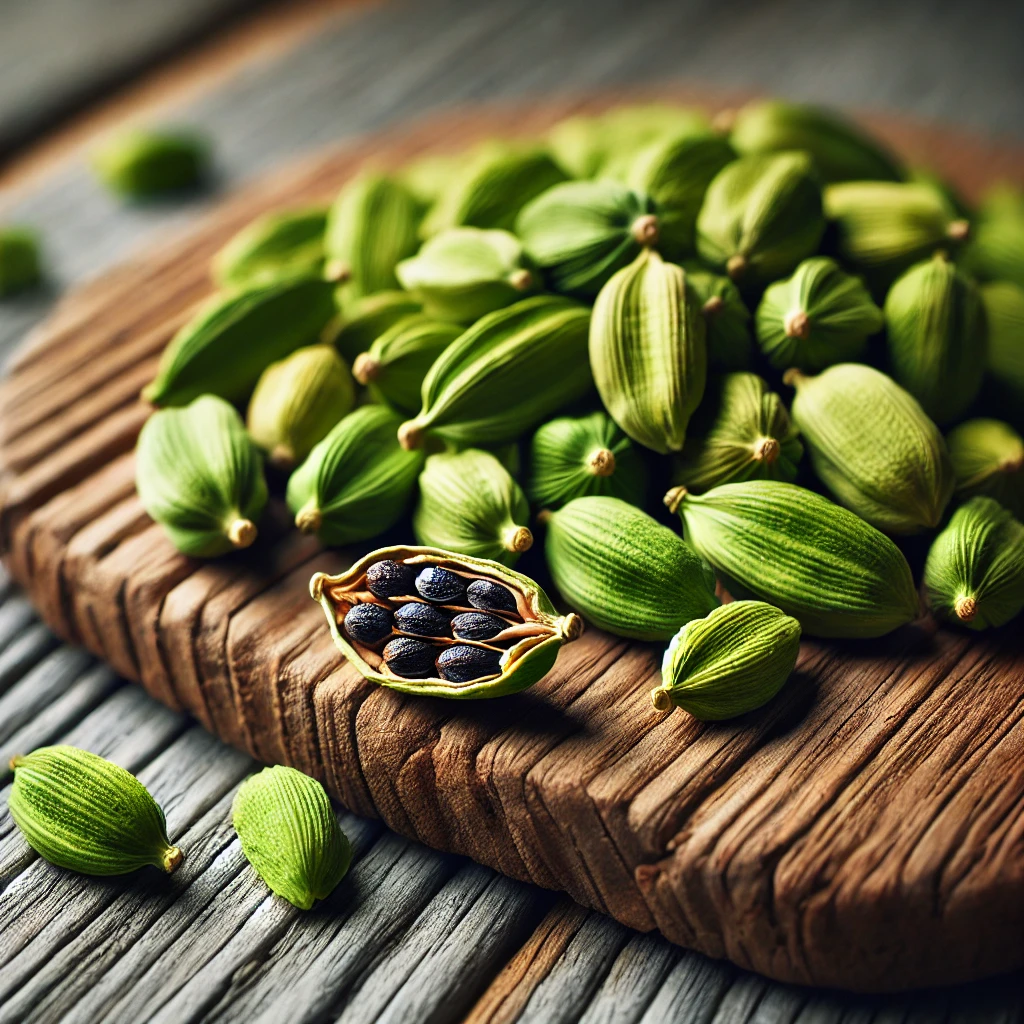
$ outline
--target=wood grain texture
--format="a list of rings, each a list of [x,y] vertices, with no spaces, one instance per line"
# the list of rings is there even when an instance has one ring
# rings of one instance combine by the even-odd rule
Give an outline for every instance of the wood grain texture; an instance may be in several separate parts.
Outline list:
[[[374,138],[265,181],[217,210],[200,230],[69,298],[17,361],[0,397],[0,454],[4,468],[0,530],[9,569],[59,636],[89,649],[173,708],[187,710],[218,735],[263,760],[292,763],[321,778],[345,805],[440,849],[463,853],[511,876],[563,891],[631,926],[782,980],[867,990],[892,990],[983,976],[1024,964],[1024,695],[1021,640],[1007,631],[979,639],[937,630],[927,621],[871,645],[804,643],[797,673],[778,700],[750,719],[712,727],[652,711],[648,697],[660,652],[592,632],[565,651],[551,675],[525,695],[467,706],[407,697],[372,686],[343,664],[305,587],[313,570],[336,572],[348,560],[285,531],[277,508],[254,551],[208,566],[177,554],[143,513],[131,488],[132,446],[147,411],[132,396],[182,316],[209,291],[207,259],[231,232],[267,206],[326,198],[366,159],[392,164],[432,146],[450,147],[494,131],[534,131],[573,106],[469,111]],[[949,171],[966,190],[976,189],[994,167],[1023,166],[1018,156],[887,125],[905,145]]]

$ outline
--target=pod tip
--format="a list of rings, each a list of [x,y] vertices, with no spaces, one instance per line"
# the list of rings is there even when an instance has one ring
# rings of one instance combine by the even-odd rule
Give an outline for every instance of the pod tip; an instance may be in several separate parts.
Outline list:
[[[643,246],[652,246],[657,243],[659,235],[659,227],[657,215],[651,214],[645,214],[636,218],[631,227],[631,233],[636,242]]]
[[[180,865],[184,858],[183,853],[179,847],[175,846],[168,846],[162,855],[162,865],[164,870],[169,874],[173,873]]]
[[[977,602],[975,598],[967,595],[959,595],[954,604],[954,611],[958,619],[962,622],[970,622],[975,616],[977,612]]]
[[[240,517],[235,519],[228,525],[227,534],[228,539],[233,546],[240,549],[249,547],[255,541],[257,534],[257,527],[251,520]]]
[[[608,449],[600,448],[591,453],[587,462],[587,466],[590,473],[596,476],[603,477],[611,476],[614,472],[616,467],[616,461],[614,453]]]
[[[411,451],[422,446],[423,440],[423,430],[416,420],[410,420],[401,424],[398,430],[398,440],[403,449]]]
[[[765,437],[758,440],[754,446],[753,451],[753,458],[758,461],[762,461],[769,464],[775,463],[780,453],[781,447],[779,441],[773,437]]]
[[[726,269],[727,275],[734,280],[743,276],[747,268],[748,264],[747,257],[740,253],[736,253],[729,257],[726,263]]]
[[[677,486],[670,489],[663,498],[663,502],[670,512],[674,513],[678,511],[688,493],[686,486]]]
[[[314,504],[311,503],[303,508],[296,514],[295,520],[295,524],[299,531],[305,534],[311,534],[318,531],[322,523],[322,515],[320,509]]]
[[[380,361],[368,352],[362,352],[356,358],[352,366],[353,375],[359,383],[365,385],[376,378],[380,369]]]
[[[533,543],[533,536],[531,531],[525,526],[516,526],[505,532],[504,543],[507,550],[514,553],[522,553],[530,549]]]
[[[671,698],[667,689],[663,687],[659,687],[651,690],[651,697],[652,703],[655,709],[663,712],[670,711],[673,706]]]
[[[508,282],[512,287],[518,291],[525,292],[531,289],[534,284],[534,276],[531,271],[525,268],[519,268],[510,274],[508,278]]]
[[[324,279],[329,282],[339,284],[347,282],[351,277],[351,269],[349,265],[343,261],[335,259],[327,262],[324,267]]]
[[[720,313],[725,304],[721,296],[715,295],[709,297],[702,307],[702,312],[705,317],[713,317]]]

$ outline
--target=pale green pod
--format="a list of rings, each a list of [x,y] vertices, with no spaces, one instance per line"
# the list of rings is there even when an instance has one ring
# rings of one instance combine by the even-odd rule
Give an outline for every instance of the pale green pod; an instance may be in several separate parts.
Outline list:
[[[357,409],[344,418],[312,450],[307,458],[289,477],[286,499],[300,532],[315,533],[325,545],[339,546],[374,537],[386,531],[398,521],[410,505],[424,457],[421,451],[405,451],[397,442],[397,430],[402,418],[384,406],[368,405]]]
[[[802,262],[790,278],[773,283],[766,290],[756,312],[756,336],[762,352],[774,367],[782,370],[795,367],[812,373],[837,363],[860,360],[865,353],[869,337],[882,329],[885,322],[884,316],[859,278],[845,273],[835,261],[827,257],[813,257]]]
[[[669,492],[665,500],[669,508],[681,512],[686,540],[723,575],[723,581],[734,595],[747,594],[775,605],[798,620],[806,634],[823,637],[879,637],[917,618],[919,601],[909,565],[900,550],[888,537],[849,511],[802,487],[779,481],[755,480],[719,486],[703,495],[694,495],[679,487]]]
[[[374,340],[368,351],[358,354],[353,365],[353,375],[362,384],[368,386],[372,395],[403,414],[413,415],[420,409],[422,384],[432,365],[442,353],[463,331],[458,325],[420,314],[413,314],[398,321]]]
[[[457,453],[440,453],[429,456],[419,479],[419,500],[413,518],[413,527],[418,544],[496,561],[511,566],[533,544],[533,536],[527,525],[529,518],[529,504],[521,488],[493,454],[476,449],[467,449]]]
[[[1015,618],[1024,608],[1024,527],[1010,511],[991,498],[975,496],[957,510],[946,527],[935,540],[927,556],[924,573],[924,584],[932,610],[941,618],[977,630],[1000,626]]]
[[[0,298],[21,292],[37,285],[42,277],[39,241],[35,233],[26,229],[10,227],[0,227]]]
[[[804,259],[816,252],[825,229],[821,187],[810,156],[800,152],[746,156],[727,164],[709,184],[697,221],[697,249],[702,260],[744,286],[762,285],[791,272]]]
[[[652,200],[614,180],[565,182],[548,190],[524,207],[516,223],[516,231],[528,255],[542,271],[552,291],[592,299],[615,272],[631,263],[643,249],[657,244],[658,224]]]
[[[128,129],[105,141],[92,157],[93,167],[100,180],[114,192],[133,199],[144,199],[196,187],[209,174],[210,154],[208,143],[194,133],[164,130]]]
[[[824,182],[877,180],[900,181],[905,175],[896,159],[859,128],[832,112],[809,105],[776,100],[757,100],[742,107],[732,119],[729,140],[738,152],[744,154],[800,150],[810,152]]]
[[[707,614],[717,606],[714,573],[682,538],[633,505],[613,497],[591,496],[574,499],[559,510],[542,513],[547,529],[545,551],[548,568],[563,599],[597,627],[617,635],[643,640],[668,640],[686,623]]]
[[[941,426],[962,418],[978,394],[984,374],[987,356],[988,334],[985,311],[977,285],[941,253],[907,270],[892,286],[885,300],[888,357],[893,378],[919,400],[926,413]]]
[[[564,417],[553,420],[538,428],[532,439],[527,493],[535,506],[546,509],[556,509],[576,498],[591,495],[615,497],[638,506],[643,506],[647,488],[647,468],[630,440],[602,409],[580,418]]]
[[[836,364],[819,375],[807,377],[793,370],[784,380],[797,389],[792,406],[793,420],[802,433],[814,470],[838,501],[886,533],[909,534],[937,527],[954,488],[953,468],[944,438],[914,398],[884,374],[864,364]]]
[[[308,207],[266,214],[256,219],[232,237],[214,257],[211,265],[212,277],[221,288],[236,288],[271,283],[281,278],[298,277],[321,277],[324,260],[324,237],[328,211],[321,207]]]
[[[631,439],[662,454],[683,449],[688,421],[703,397],[706,375],[705,324],[700,305],[688,287],[685,273],[679,266],[664,262],[656,251],[646,250],[630,265],[617,272],[603,287],[594,305],[589,334],[590,363],[596,387],[609,414]]]
[[[590,309],[568,299],[538,295],[487,315],[459,336],[437,359],[423,382],[421,413],[401,426],[400,441],[408,449],[422,445],[428,434],[457,445],[491,446],[514,441],[553,413],[585,394],[593,384],[586,352]]]
[[[142,398],[159,406],[181,406],[204,394],[214,394],[234,403],[246,400],[266,367],[302,346],[314,343],[334,312],[331,284],[321,281],[297,278],[214,296],[173,336],[162,355],[155,379],[143,389]]]
[[[653,704],[659,711],[679,707],[701,720],[714,721],[730,719],[761,707],[775,696],[792,673],[799,654],[801,630],[799,622],[771,605],[757,601],[734,601],[716,608],[704,618],[690,621],[672,639],[662,661],[662,684],[651,692]]]
[[[278,765],[268,767],[246,779],[237,791],[232,804],[232,820],[244,853],[251,866],[272,891],[302,910],[309,910],[315,901],[327,898],[348,871],[352,855],[350,844],[339,825],[328,795],[318,781],[291,767]]]
[[[42,747],[25,756],[16,756],[10,761],[15,778],[9,794],[9,813],[31,847],[46,860],[58,866],[88,875],[107,876],[124,874],[149,865],[171,874],[184,858],[181,850],[169,842],[164,814],[143,784],[130,772],[95,754],[68,745]]]
[[[995,498],[1019,519],[1024,518],[1024,438],[1007,424],[994,419],[980,418],[970,420],[954,428],[946,437],[956,482],[956,497],[963,498],[979,495]]]
[[[539,287],[538,275],[529,268],[520,241],[507,231],[461,227],[444,230],[426,241],[417,254],[401,262],[396,271],[399,280],[405,288],[423,303],[424,311],[431,316],[461,323],[470,323],[495,310],[511,304]]]
[[[388,175],[364,172],[342,188],[329,211],[325,234],[325,274],[330,280],[344,282],[346,297],[356,298],[399,287],[394,271],[398,263],[416,251],[419,239],[418,234],[423,211],[420,202],[404,185]]]
[[[749,369],[753,360],[754,346],[751,330],[751,315],[738,288],[728,277],[711,273],[701,268],[699,264],[689,263],[684,265],[687,283],[701,307],[706,329],[707,368],[709,372],[724,373]]]
[[[261,457],[251,441],[239,414],[231,405],[216,396],[203,395],[184,407],[156,411],[141,428],[136,449],[136,486],[141,503],[148,514],[161,525],[176,549],[194,557],[214,557],[252,544],[268,496]]]
[[[447,152],[439,153],[430,152],[404,164],[397,170],[397,177],[420,201],[425,208],[429,207],[439,199],[452,180],[458,175],[464,160],[464,154]]]
[[[681,456],[676,460],[673,482],[684,486],[694,493],[701,493],[721,484],[752,479],[775,479],[789,481],[795,479],[803,450],[798,431],[792,422],[780,397],[769,389],[767,383],[754,373],[740,372],[727,374],[711,382],[710,393],[691,423],[691,430]]]
[[[968,266],[982,280],[1006,280],[1024,289],[1024,192],[1013,186],[1005,184],[992,188],[980,204],[973,227],[972,239],[965,255]]]
[[[397,290],[387,290],[342,303],[342,308],[320,337],[323,342],[333,344],[348,363],[353,366],[360,353],[367,351],[375,340],[400,321],[411,315],[421,312],[423,304],[406,292]]]
[[[247,412],[247,427],[254,442],[268,454],[268,462],[277,467],[288,470],[304,459],[315,444],[320,441],[337,422],[351,411],[355,402],[355,386],[351,374],[333,346],[320,344],[299,349],[283,360],[273,364],[264,371],[254,390]]]
[[[988,341],[987,372],[982,394],[985,409],[993,412],[1012,423],[1020,430],[1024,430],[1024,288],[1010,282],[998,281],[981,286],[980,290],[986,316]]]

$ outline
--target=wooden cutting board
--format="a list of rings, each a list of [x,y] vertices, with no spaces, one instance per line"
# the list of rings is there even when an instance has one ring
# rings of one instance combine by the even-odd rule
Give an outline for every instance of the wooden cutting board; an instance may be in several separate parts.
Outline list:
[[[433,847],[462,853],[517,878],[564,891],[627,924],[785,981],[878,991],[957,982],[1024,965],[1024,649],[1018,627],[980,637],[942,630],[926,619],[878,642],[804,643],[796,675],[767,709],[731,723],[702,725],[680,712],[662,716],[649,703],[661,650],[592,631],[565,649],[551,675],[523,695],[471,704],[405,696],[368,684],[342,660],[307,589],[313,571],[340,571],[351,559],[290,530],[281,504],[272,507],[254,549],[211,564],[178,555],[143,511],[134,492],[133,442],[149,411],[137,398],[168,339],[210,290],[208,259],[235,230],[266,208],[327,199],[367,159],[386,167],[426,150],[448,150],[490,134],[535,132],[578,105],[466,110],[316,156],[226,202],[197,229],[73,293],[24,347],[0,393],[1,533],[5,563],[57,634],[94,652],[169,706],[187,709],[218,736],[266,761],[289,763],[323,780],[339,801]],[[1024,173],[1021,152],[918,128],[874,123],[898,148],[943,170],[970,195],[991,179]]]

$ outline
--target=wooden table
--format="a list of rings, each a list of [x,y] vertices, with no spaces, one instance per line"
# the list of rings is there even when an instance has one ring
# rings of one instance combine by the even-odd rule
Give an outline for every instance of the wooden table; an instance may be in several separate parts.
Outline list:
[[[782,986],[633,931],[565,899],[398,837],[373,821],[340,815],[357,851],[350,877],[323,906],[305,916],[268,894],[246,866],[225,813],[238,781],[255,766],[80,652],[58,643],[6,581],[0,589],[0,765],[14,752],[51,742],[71,742],[99,751],[138,773],[167,811],[171,832],[187,843],[191,855],[174,879],[82,880],[34,857],[0,811],[0,1020],[533,1021],[756,1021],[762,1024],[820,1021],[1024,1021],[1022,976],[899,998],[864,998]],[[733,23],[718,4],[545,4],[516,0],[498,5],[433,2],[373,7],[310,3],[260,12],[131,85],[128,90],[23,147],[26,119],[7,120],[0,104],[0,146],[16,153],[1,175],[0,220],[35,222],[44,232],[54,279],[49,290],[0,306],[0,344],[8,352],[63,288],[124,257],[147,236],[188,222],[216,197],[182,206],[125,210],[98,190],[81,162],[81,146],[124,114],[198,123],[216,137],[224,189],[301,150],[451,103],[566,87],[610,86],[678,75],[738,87],[756,86],[862,105],[899,107],[1022,136],[1024,97],[1016,86],[1018,28],[1007,18],[933,24],[928,46],[918,45],[923,3],[885,20],[883,12],[821,10],[795,1],[737,12]],[[39,131],[60,114],[60,66],[51,102],[34,121]],[[867,55],[884,69],[899,55],[899,74],[864,74]],[[66,108],[79,104],[80,78],[65,81]],[[185,6],[176,30],[185,39],[193,13]],[[5,805],[10,775],[0,775],[0,806]],[[799,49],[786,30],[801,26]],[[0,49],[0,94],[6,83]]]

